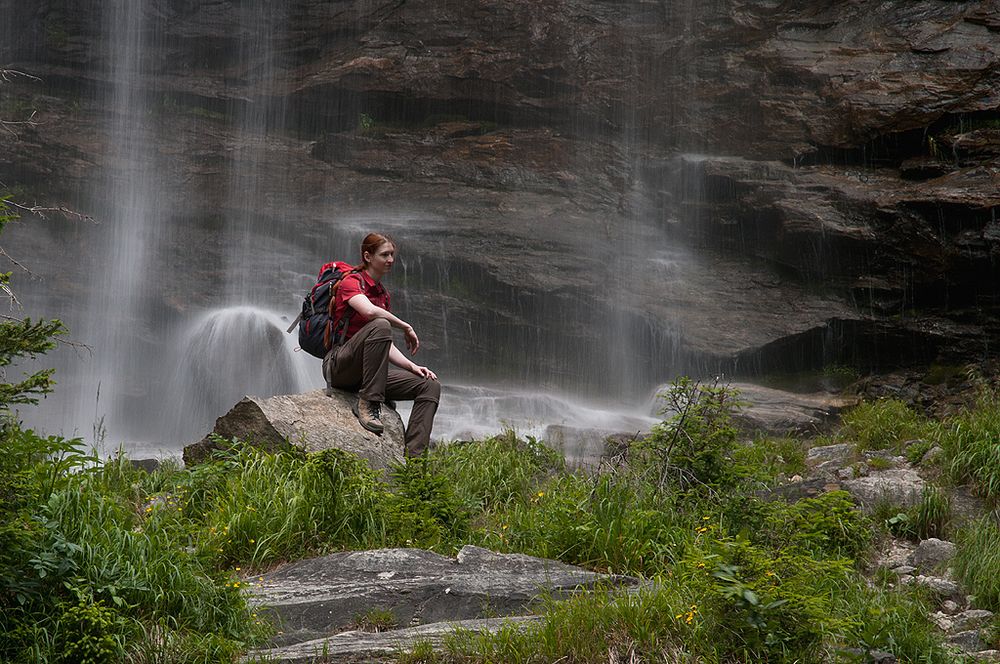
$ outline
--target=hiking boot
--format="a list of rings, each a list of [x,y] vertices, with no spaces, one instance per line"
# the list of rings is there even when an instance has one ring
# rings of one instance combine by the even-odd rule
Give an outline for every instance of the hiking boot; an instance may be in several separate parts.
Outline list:
[[[352,411],[359,421],[363,428],[376,434],[381,435],[384,429],[383,425],[380,419],[381,415],[381,402],[368,401],[360,398],[352,407]]]

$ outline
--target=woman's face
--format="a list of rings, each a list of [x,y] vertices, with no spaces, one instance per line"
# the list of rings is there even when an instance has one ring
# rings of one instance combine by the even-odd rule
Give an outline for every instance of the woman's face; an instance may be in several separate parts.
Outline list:
[[[374,253],[366,252],[364,257],[369,267],[370,272],[374,278],[380,278],[389,272],[395,259],[395,248],[392,243],[386,242],[378,247]]]

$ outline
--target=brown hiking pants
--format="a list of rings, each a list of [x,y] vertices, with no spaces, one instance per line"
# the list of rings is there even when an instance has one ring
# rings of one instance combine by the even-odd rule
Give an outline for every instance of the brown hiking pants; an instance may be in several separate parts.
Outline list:
[[[351,391],[357,391],[361,399],[382,403],[387,400],[413,400],[414,404],[405,433],[405,456],[412,457],[421,455],[428,447],[434,418],[440,398],[440,383],[436,381],[390,365],[388,358],[392,339],[391,326],[387,320],[378,318],[369,322],[343,344],[334,347],[323,360],[323,374],[330,386]]]

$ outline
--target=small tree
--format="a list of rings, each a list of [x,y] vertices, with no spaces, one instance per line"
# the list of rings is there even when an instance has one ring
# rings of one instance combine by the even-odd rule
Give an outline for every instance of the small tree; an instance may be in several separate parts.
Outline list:
[[[28,318],[22,319],[12,314],[0,314],[0,391],[0,415],[6,415],[12,405],[33,404],[42,396],[50,392],[54,383],[52,376],[54,369],[45,369],[29,374],[22,374],[19,381],[11,382],[7,373],[13,362],[20,358],[33,358],[50,350],[55,347],[55,338],[66,331],[60,320],[47,320],[33,321]],[[9,299],[9,310],[16,313],[20,305],[10,286],[11,271],[0,273],[0,288]],[[6,197],[0,197],[0,231],[17,216],[9,210]],[[0,247],[0,255],[14,261]]]

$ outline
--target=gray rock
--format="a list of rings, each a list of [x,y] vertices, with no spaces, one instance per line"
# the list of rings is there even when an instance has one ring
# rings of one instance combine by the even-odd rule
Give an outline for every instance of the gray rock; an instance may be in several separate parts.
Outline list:
[[[953,618],[943,611],[938,611],[929,615],[930,620],[942,631],[946,633],[951,633],[955,631]]]
[[[930,538],[920,542],[909,558],[909,564],[925,572],[938,568],[946,564],[955,556],[957,549],[954,543],[934,538]]]
[[[886,463],[890,464],[892,468],[903,468],[907,466],[907,461],[904,457],[896,455],[889,451],[885,450],[869,450],[864,452],[864,459],[869,462],[875,459],[883,460],[883,465]]]
[[[844,487],[866,511],[873,511],[875,507],[881,503],[888,503],[892,505],[905,508],[915,505],[919,502],[925,483],[918,473],[910,468],[873,472],[867,476],[844,482]]]
[[[816,469],[822,470],[842,468],[852,462],[854,455],[853,445],[845,444],[830,445],[815,447],[808,450],[806,454],[806,464]]]
[[[983,609],[970,609],[952,616],[954,631],[961,631],[969,630],[985,626],[993,617],[993,612]]]
[[[969,653],[980,651],[983,644],[979,630],[974,629],[956,633],[948,637],[948,643],[955,646],[964,652]]]
[[[1000,650],[994,650],[987,650],[971,653],[972,658],[976,661],[981,662],[1000,662]]]
[[[899,566],[892,569],[894,573],[900,576],[913,574],[912,573],[917,570],[911,566],[902,565],[904,566]]]
[[[154,473],[160,466],[160,460],[153,458],[148,458],[144,459],[130,459],[130,463],[134,469],[145,471],[147,473]]]
[[[570,466],[597,469],[608,450],[609,446],[617,448],[623,443],[628,444],[645,436],[642,432],[648,430],[648,422],[636,417],[634,423],[635,429],[630,433],[594,428],[573,427],[564,425],[550,425],[545,429],[544,438],[546,444],[562,453]],[[622,422],[627,426],[629,422]]]
[[[964,605],[965,601],[965,597],[961,589],[958,584],[952,581],[938,577],[922,576],[918,576],[914,578],[913,583],[928,588],[936,598],[939,603],[949,600],[960,606]]]
[[[881,551],[876,563],[880,567],[891,569],[896,569],[901,567],[908,566],[908,560],[912,553],[915,549],[915,545],[905,540],[892,538],[889,542],[888,548]]]
[[[961,609],[958,603],[952,600],[947,600],[941,603],[941,610],[945,613],[950,615],[958,613]]]
[[[379,436],[361,427],[351,408],[357,398],[356,394],[335,390],[332,397],[328,397],[322,389],[302,394],[282,395],[264,399],[247,395],[226,414],[217,419],[213,432],[225,438],[238,438],[267,450],[276,450],[289,443],[302,446],[308,451],[318,451],[334,448],[353,453],[367,460],[373,469],[382,469],[402,460],[403,440],[403,424],[398,414],[393,409],[383,406],[381,417],[386,430]],[[217,446],[207,435],[203,440],[185,447],[183,456],[185,464],[189,466],[204,461]]]
[[[944,453],[944,449],[939,446],[934,446],[927,451],[921,458],[920,462],[923,466],[932,463]]]
[[[854,479],[858,476],[853,468],[841,468],[836,472],[836,476],[838,480],[843,481]]]
[[[417,642],[428,642],[436,647],[442,644],[446,636],[459,629],[471,632],[494,632],[507,625],[527,626],[538,620],[539,616],[519,616],[517,617],[476,619],[436,623],[377,633],[371,633],[352,630],[325,637],[275,648],[258,650],[248,653],[247,658],[253,661],[259,660],[279,664],[312,664],[319,661],[326,662],[336,661],[367,662],[386,660],[395,661],[400,651],[407,651]]]
[[[748,404],[739,413],[737,418],[747,429],[778,435],[784,435],[815,431],[834,418],[845,408],[856,403],[857,399],[822,393],[803,394],[775,389],[747,383],[732,383],[732,387],[739,389],[740,399]],[[838,449],[836,458],[843,456]],[[840,445],[826,446],[840,449]]]
[[[627,577],[611,577],[552,561],[516,554],[498,554],[474,546],[465,546],[455,559],[418,549],[392,549],[339,553],[289,564],[263,576],[263,580],[250,586],[255,602],[270,607],[281,632],[274,644],[279,647],[318,639],[349,629],[357,615],[373,608],[392,611],[400,625],[414,625],[523,614],[541,592],[556,597],[565,597],[603,583],[631,585],[638,581]]]

